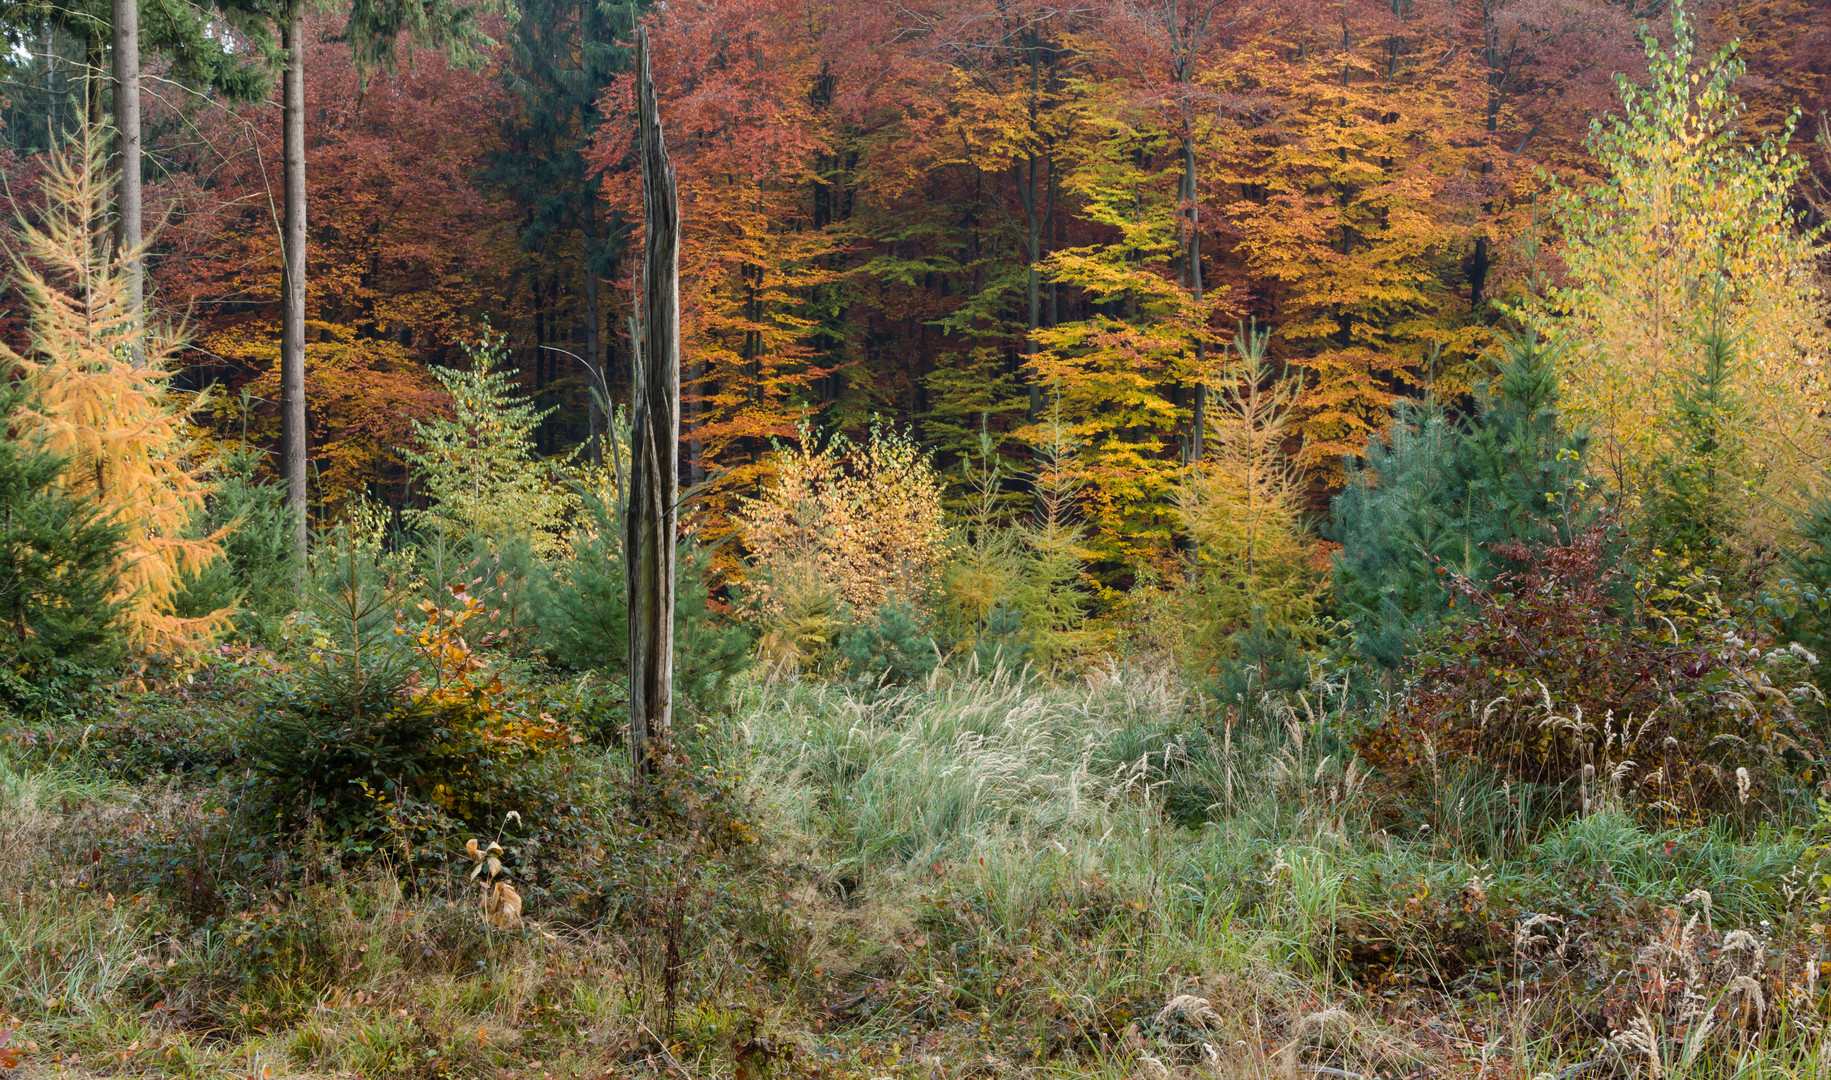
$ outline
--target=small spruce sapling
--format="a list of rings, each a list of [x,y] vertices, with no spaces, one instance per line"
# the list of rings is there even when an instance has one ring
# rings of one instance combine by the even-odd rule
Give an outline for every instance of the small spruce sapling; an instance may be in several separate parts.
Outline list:
[[[94,686],[120,658],[122,605],[116,594],[115,566],[126,530],[102,512],[93,499],[74,493],[60,480],[68,459],[45,450],[40,441],[20,436],[15,425],[25,394],[20,388],[0,388],[0,420],[5,436],[0,442],[0,622],[0,698],[13,708],[35,713],[61,707]]]
[[[621,509],[614,501],[588,494],[568,554],[555,566],[537,568],[531,598],[540,646],[557,665],[576,671],[613,670],[620,674],[627,661],[628,599],[622,552]],[[708,589],[712,552],[683,537],[676,550],[675,628],[676,692],[703,704],[717,700],[728,680],[749,665],[750,638],[743,628],[723,621],[712,611]]]
[[[920,612],[910,603],[892,595],[877,610],[871,618],[854,625],[840,638],[839,649],[855,679],[875,683],[911,684],[925,681],[940,662],[936,641],[923,624]]]
[[[299,605],[293,515],[283,485],[257,476],[259,453],[243,445],[223,457],[219,470],[222,476],[194,520],[190,532],[196,536],[220,535],[223,557],[186,576],[172,606],[180,617],[200,617],[224,607],[233,608],[236,632],[253,641],[270,642],[277,637],[279,621]]]

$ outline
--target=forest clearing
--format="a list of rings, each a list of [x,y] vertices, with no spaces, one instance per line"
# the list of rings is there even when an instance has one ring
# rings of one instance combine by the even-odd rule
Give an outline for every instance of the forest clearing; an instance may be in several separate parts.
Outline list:
[[[1831,1077],[1831,278],[1831,5],[1824,0],[1292,0],[698,2],[11,0],[0,2],[0,247],[0,1080],[105,1077],[661,1080],[1299,1080]]]

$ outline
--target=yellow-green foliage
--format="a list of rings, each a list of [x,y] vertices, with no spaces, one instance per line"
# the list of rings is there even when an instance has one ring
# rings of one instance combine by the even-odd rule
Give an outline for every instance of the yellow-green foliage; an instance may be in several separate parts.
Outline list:
[[[775,479],[758,498],[743,500],[736,516],[756,573],[746,576],[747,601],[759,622],[791,639],[808,638],[794,647],[802,653],[839,628],[838,606],[841,602],[860,614],[875,611],[891,595],[920,605],[936,582],[947,538],[942,505],[942,486],[927,454],[905,436],[876,429],[862,444],[839,438],[819,448],[805,429],[798,444],[778,450]]]
[[[1674,9],[1675,44],[1664,50],[1648,36],[1649,83],[1644,89],[1621,80],[1622,113],[1593,122],[1589,143],[1608,175],[1607,182],[1558,193],[1554,214],[1563,238],[1564,283],[1526,304],[1520,314],[1569,350],[1562,375],[1566,418],[1595,435],[1591,463],[1630,505],[1646,497],[1662,462],[1675,451],[1674,388],[1696,369],[1720,288],[1726,330],[1743,359],[1728,390],[1745,403],[1750,491],[1739,526],[1758,539],[1782,526],[1779,503],[1823,457],[1827,305],[1813,278],[1822,232],[1805,228],[1790,202],[1804,162],[1785,150],[1787,135],[1750,139],[1736,129],[1743,107],[1731,86],[1743,69],[1730,49],[1694,65],[1695,37],[1681,6]]]
[[[108,176],[103,165],[104,144],[91,129],[68,150],[50,155],[43,184],[46,208],[36,221],[20,220],[19,238],[23,256],[16,261],[13,282],[25,299],[30,343],[22,355],[0,344],[0,359],[15,367],[29,383],[36,402],[23,418],[43,436],[47,449],[70,458],[65,481],[77,492],[90,494],[127,526],[119,568],[119,597],[126,602],[125,620],[131,645],[146,652],[182,651],[201,645],[230,624],[231,607],[188,619],[174,615],[171,604],[183,581],[221,555],[220,533],[194,539],[184,535],[210,488],[192,459],[193,441],[187,414],[194,397],[171,389],[169,365],[181,345],[180,335],[135,311],[128,292],[127,270],[140,251],[114,251],[107,239]]]
[[[1264,359],[1266,335],[1244,331],[1234,340],[1238,359],[1227,372],[1215,404],[1209,456],[1192,465],[1179,492],[1179,507],[1196,552],[1194,629],[1200,638],[1213,643],[1250,627],[1256,616],[1269,629],[1285,631],[1309,627],[1315,618],[1324,583],[1311,564],[1311,545],[1303,529],[1304,476],[1285,448],[1291,436],[1289,409],[1298,389],[1295,381],[1278,382]]]
[[[941,630],[961,641],[993,629],[1001,611],[1018,617],[1025,658],[1045,669],[1087,650],[1094,636],[1087,626],[1087,612],[1098,584],[1083,569],[1089,554],[1089,528],[1074,517],[1075,503],[1083,492],[1079,459],[1067,425],[1053,409],[1049,419],[1032,429],[1036,471],[1027,474],[1030,514],[1014,517],[1006,507],[1003,481],[1005,474],[995,458],[990,437],[982,434],[978,464],[965,472],[969,486],[964,534],[943,574]]]
[[[511,536],[527,536],[538,556],[555,560],[565,550],[567,527],[577,504],[573,495],[542,462],[534,448],[534,433],[547,412],[537,409],[514,385],[504,337],[487,335],[474,347],[464,344],[472,366],[470,371],[436,368],[433,373],[453,401],[453,417],[414,426],[424,448],[406,454],[435,503],[429,510],[411,512],[418,522],[454,535],[495,540]]]

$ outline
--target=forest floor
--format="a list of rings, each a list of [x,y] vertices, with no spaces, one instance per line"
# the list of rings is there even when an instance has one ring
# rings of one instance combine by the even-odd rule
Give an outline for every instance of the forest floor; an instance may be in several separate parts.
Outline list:
[[[101,722],[13,729],[0,774],[0,1077],[182,1076],[426,1078],[807,1077],[959,1080],[1053,1074],[1122,1077],[1824,1077],[1827,1072],[1822,836],[1730,820],[1654,829],[1595,793],[1586,808],[1447,763],[1430,795],[1399,801],[1360,769],[1339,738],[1325,689],[1254,719],[1223,723],[1165,676],[1108,669],[1069,687],[991,679],[889,691],[751,679],[728,709],[683,724],[685,760],[706,792],[671,834],[615,817],[622,753],[585,743],[567,753],[568,799],[542,812],[613,824],[570,830],[517,818],[502,833],[525,907],[518,925],[493,927],[482,914],[459,836],[444,851],[336,853],[323,841],[238,827],[234,759],[177,773],[123,764],[210,741],[235,724],[242,693],[145,695]],[[607,792],[596,817],[578,791]]]

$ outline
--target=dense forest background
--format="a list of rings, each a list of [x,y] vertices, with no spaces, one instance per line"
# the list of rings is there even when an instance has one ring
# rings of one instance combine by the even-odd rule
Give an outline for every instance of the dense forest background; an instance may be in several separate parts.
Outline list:
[[[527,0],[470,5],[451,0],[0,0],[0,931],[0,1077],[739,1080],[1371,1080],[1375,1078],[1824,1080],[1831,1046],[1831,0],[897,0]],[[644,324],[642,174],[632,142],[639,47],[649,62],[680,197],[681,496],[674,562],[652,412],[630,408]]]
[[[1672,37],[1666,4],[1610,0],[1249,4],[1241,0],[1146,0],[1088,6],[751,2],[641,8],[542,0],[480,18],[481,42],[467,65],[410,46],[358,59],[340,9],[311,14],[305,51],[309,197],[308,416],[314,520],[340,520],[361,497],[388,507],[425,505],[404,458],[420,422],[450,408],[430,367],[459,363],[458,341],[491,326],[542,409],[537,445],[548,456],[590,449],[603,424],[587,388],[600,371],[613,400],[628,395],[630,290],[639,225],[630,145],[630,35],[638,18],[654,27],[657,79],[682,186],[686,308],[684,482],[713,481],[705,506],[714,536],[768,475],[771,440],[867,430],[875,417],[908,431],[951,479],[985,434],[1013,471],[1029,470],[1050,417],[1065,424],[1091,485],[1092,565],[1106,584],[1173,569],[1176,476],[1214,446],[1207,398],[1239,319],[1273,328],[1267,363],[1295,386],[1289,437],[1318,511],[1397,399],[1436,395],[1465,406],[1507,307],[1562,271],[1551,187],[1599,178],[1589,123],[1616,102],[1616,77],[1645,81],[1643,36]],[[145,137],[153,303],[189,320],[178,385],[214,389],[209,424],[222,438],[277,441],[280,122],[259,17],[218,13],[204,40],[233,46],[213,60],[196,41],[149,53]],[[1810,163],[1788,195],[1810,230],[1825,152],[1813,142],[1831,105],[1831,12],[1821,0],[1714,0],[1694,8],[1699,57],[1738,40],[1745,134],[1771,134]],[[0,161],[12,199],[32,201],[43,152],[101,109],[97,41],[77,10],[22,2],[6,9]]]

